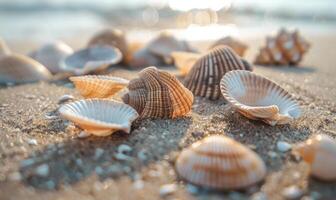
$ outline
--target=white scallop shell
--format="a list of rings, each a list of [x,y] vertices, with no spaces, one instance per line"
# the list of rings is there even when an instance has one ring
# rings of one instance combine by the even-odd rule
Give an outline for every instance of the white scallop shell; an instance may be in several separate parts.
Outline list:
[[[121,51],[116,48],[107,46],[93,46],[88,48],[77,51],[70,55],[65,58],[61,63],[61,68],[65,71],[72,72],[77,75],[82,75],[87,74],[93,71],[97,71],[106,69],[109,65],[116,64],[121,61],[122,57]]]
[[[67,104],[63,105],[59,108],[59,112],[62,117],[71,121],[83,129],[87,132],[97,136],[105,136],[109,135],[118,130],[122,130],[128,133],[130,132],[131,124],[138,116],[138,113],[131,107],[125,104],[116,101],[99,99],[89,99],[87,100],[81,100],[77,101]]]
[[[300,117],[301,110],[298,104],[291,95],[277,84],[264,77],[248,71],[240,70],[236,70],[226,73],[223,77],[220,84],[221,91],[225,99],[235,107],[242,114],[250,119],[261,120],[271,125],[281,124],[285,124],[296,118]]]
[[[193,144],[191,147],[184,149],[178,157],[176,163],[176,170],[180,177],[194,184],[208,188],[219,189],[238,189],[250,186],[262,180],[266,174],[266,168],[262,159],[254,152],[240,143],[230,138],[223,136],[210,136]]]

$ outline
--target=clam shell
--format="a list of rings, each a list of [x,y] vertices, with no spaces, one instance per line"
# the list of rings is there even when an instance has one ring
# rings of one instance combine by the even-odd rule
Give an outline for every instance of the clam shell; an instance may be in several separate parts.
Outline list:
[[[84,76],[80,76],[70,77],[70,79],[74,84],[76,88],[84,98],[108,98],[112,96],[116,93],[124,88],[128,85],[129,81],[125,79],[117,77],[102,75],[88,75]]]
[[[123,101],[131,106],[137,110],[141,118],[174,118],[186,115],[191,109],[193,101],[193,94],[180,83],[176,78],[176,77],[166,72],[159,70],[155,67],[149,67],[139,72],[139,78],[131,80],[128,86],[129,92],[122,97]]]
[[[298,104],[291,95],[277,84],[264,77],[248,71],[240,70],[235,70],[225,74],[220,83],[221,91],[225,99],[235,107],[242,114],[250,119],[261,120],[271,125],[282,124],[288,123],[292,120],[297,118],[301,115],[301,110]]]
[[[329,181],[336,180],[336,141],[330,137],[326,135],[319,134],[311,137],[306,141],[295,146],[294,151],[299,153],[302,157],[304,161],[308,163],[311,167],[311,173],[313,176],[322,180]]]
[[[11,52],[4,40],[0,38],[0,57],[2,56],[9,55]]]
[[[29,56],[36,60],[45,66],[53,73],[63,72],[62,71],[60,67],[60,63],[64,58],[73,53],[73,49],[65,43],[61,41],[55,41],[57,42],[48,43],[44,45],[38,49],[30,53]]]
[[[77,101],[67,104],[63,105],[59,108],[59,112],[62,117],[73,122],[87,132],[97,136],[106,136],[111,134],[119,130],[129,133],[131,128],[131,123],[138,117],[138,113],[131,107],[125,104],[110,100],[98,99],[89,99],[87,100],[81,100]]]
[[[176,170],[180,177],[196,185],[214,189],[241,189],[257,183],[265,177],[266,173],[266,168],[262,159],[254,152],[240,143],[234,140],[224,136],[210,136],[193,144],[191,147],[184,149],[178,157],[175,164]]]
[[[211,45],[209,49],[210,49],[214,48],[218,46],[225,45],[231,47],[239,56],[243,57],[246,50],[247,50],[248,46],[244,43],[230,36],[228,36],[223,38],[222,38],[218,40]]]
[[[68,71],[73,73],[77,75],[82,75],[87,74],[94,71],[104,70],[110,65],[117,64],[122,59],[122,55],[119,50],[113,47],[101,46],[95,46],[91,47],[77,51],[70,55],[65,58],[61,63],[61,67],[64,71]]]
[[[189,72],[198,59],[201,57],[201,54],[197,53],[186,52],[176,51],[177,52],[172,52],[171,56],[172,56],[174,63],[175,66],[179,69],[180,73],[182,76],[186,76]]]
[[[25,83],[39,81],[44,80],[48,80],[51,78],[51,74],[48,69],[41,64],[34,60],[26,56],[17,54],[9,54],[11,55],[6,55],[2,57],[0,57],[0,83]]]
[[[244,70],[248,70],[248,69],[241,59],[230,47],[224,46],[220,46],[213,49],[206,54],[199,58],[190,71],[184,80],[184,84],[188,89],[192,91],[194,95],[208,98],[214,100],[219,99],[221,96],[219,84],[221,79],[225,73],[232,70],[236,70],[240,69]]]

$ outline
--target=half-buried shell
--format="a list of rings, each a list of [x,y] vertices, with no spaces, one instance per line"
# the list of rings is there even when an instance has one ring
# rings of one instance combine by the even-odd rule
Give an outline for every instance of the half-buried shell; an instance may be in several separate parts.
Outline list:
[[[129,133],[131,128],[131,123],[138,117],[138,113],[131,107],[125,104],[110,100],[98,99],[90,99],[86,100],[81,100],[77,101],[67,104],[63,105],[59,108],[59,112],[62,117],[71,121],[83,129],[87,132],[97,136],[106,136],[111,134],[119,130]]]
[[[247,50],[248,46],[242,42],[230,36],[228,36],[223,38],[222,38],[218,40],[211,45],[209,49],[211,49],[218,46],[223,45],[225,45],[231,47],[239,56],[243,57],[246,50]]]
[[[275,83],[264,77],[248,71],[240,70],[235,70],[225,74],[220,83],[222,93],[225,99],[230,103],[242,114],[250,119],[261,120],[271,125],[290,123],[288,122],[299,117],[301,113],[301,109],[295,99],[285,90]]]
[[[88,75],[84,76],[78,76],[70,77],[70,79],[74,84],[76,88],[84,98],[108,98],[112,96],[127,86],[129,82],[128,80],[122,78],[104,75]]]
[[[265,177],[266,173],[266,168],[262,159],[254,152],[240,143],[234,140],[224,136],[210,136],[195,143],[190,147],[184,149],[178,157],[175,166],[177,172],[181,178],[193,184],[213,189],[239,189],[247,187],[257,183]]]
[[[61,66],[64,71],[68,71],[73,73],[76,75],[82,75],[87,74],[91,72],[103,70],[107,68],[110,65],[116,64],[121,61],[122,55],[119,50],[113,47],[101,46],[95,46],[91,47],[77,51],[72,54],[68,56],[61,62]]]
[[[219,99],[221,97],[220,88],[220,81],[224,74],[232,70],[250,70],[247,65],[243,63],[242,59],[229,47],[225,46],[220,46],[213,49],[206,54],[199,58],[190,71],[184,80],[184,84],[188,89],[192,91],[194,95],[204,97],[213,100]]]

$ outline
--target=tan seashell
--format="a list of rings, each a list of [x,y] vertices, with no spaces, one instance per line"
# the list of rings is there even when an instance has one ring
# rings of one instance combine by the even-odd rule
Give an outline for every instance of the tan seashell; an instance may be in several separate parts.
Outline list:
[[[235,70],[225,74],[220,83],[221,91],[225,99],[230,103],[242,114],[250,119],[261,120],[271,125],[290,123],[288,122],[299,117],[301,113],[301,109],[295,99],[285,90],[275,83],[266,78],[249,71],[241,70]]]
[[[196,62],[202,55],[198,53],[185,52],[175,51],[177,52],[172,52],[171,56],[172,56],[174,63],[175,66],[179,69],[180,73],[182,76],[186,76],[189,72],[193,66]]]
[[[220,46],[213,49],[206,54],[199,58],[190,71],[186,77],[184,83],[186,87],[192,91],[194,95],[208,98],[212,100],[219,99],[221,96],[219,84],[221,79],[225,73],[232,70],[236,70],[240,69],[245,70],[249,70],[238,55],[229,47],[225,46]]]
[[[293,151],[299,153],[302,157],[304,161],[308,163],[311,167],[311,173],[313,176],[322,180],[329,181],[336,180],[336,141],[330,137],[326,135],[321,134],[313,136],[304,142],[299,144],[294,147]]]
[[[255,63],[263,65],[296,65],[302,60],[303,56],[310,48],[310,44],[304,39],[299,35],[298,31],[290,32],[282,28],[275,37],[266,37],[266,46],[261,48],[259,53],[256,58]]]
[[[61,41],[55,41],[57,42],[48,43],[44,45],[40,48],[30,53],[29,56],[36,60],[45,66],[53,73],[63,72],[62,71],[60,67],[60,62],[66,57],[73,53],[73,49],[65,43]]]
[[[0,83],[25,83],[51,79],[51,74],[46,67],[34,60],[26,56],[17,54],[10,54],[0,58]]]
[[[97,136],[107,136],[119,130],[129,133],[131,128],[131,123],[138,117],[138,113],[131,107],[125,104],[115,101],[103,99],[89,99],[87,100],[81,100],[77,101],[67,104],[63,105],[59,108],[59,112],[62,117],[71,121],[83,129],[87,132]]]
[[[91,47],[77,51],[70,55],[65,58],[61,63],[61,67],[64,71],[68,71],[73,73],[77,75],[82,75],[87,74],[91,72],[98,71],[106,69],[110,65],[117,64],[123,58],[119,50],[113,47],[101,46],[95,46]]]
[[[163,61],[157,56],[148,51],[148,49],[146,48],[140,48],[142,49],[138,50],[133,54],[131,60],[130,58],[129,66],[131,66],[133,68],[138,68],[152,66],[156,66],[163,65]]]
[[[175,164],[176,170],[180,177],[196,185],[214,189],[239,189],[247,187],[260,182],[266,176],[266,168],[262,159],[254,152],[240,143],[228,137],[222,136],[210,136],[195,143],[190,147],[183,150],[178,157]]]
[[[9,55],[11,52],[4,40],[3,41],[0,37],[0,57],[2,56]]]
[[[90,47],[97,45],[105,46],[105,45],[114,47],[118,48],[121,52],[123,56],[123,59],[127,59],[126,58],[128,54],[128,46],[125,34],[124,32],[118,29],[107,29],[100,32],[99,32],[92,37],[89,42],[88,45]]]
[[[147,48],[150,52],[162,58],[166,64],[172,64],[173,60],[171,56],[171,53],[175,51],[183,51],[192,52],[194,51],[189,45],[186,41],[182,41],[178,40],[172,35],[166,32],[162,32],[159,36],[148,43]]]
[[[248,46],[242,42],[230,36],[228,36],[223,38],[222,38],[218,40],[211,45],[209,49],[210,49],[214,48],[218,46],[225,45],[231,47],[239,56],[243,57],[246,50],[247,50]]]
[[[186,115],[191,109],[193,101],[193,96],[191,92],[187,89],[172,75],[167,72],[159,70],[155,67],[149,67],[139,72],[139,78],[131,80],[128,86],[129,92],[122,97],[123,101],[131,106],[136,109],[139,114],[141,118],[174,118]]]
[[[70,79],[74,84],[76,88],[84,98],[108,98],[112,96],[124,88],[128,85],[129,81],[125,79],[117,77],[102,75],[87,75],[85,76],[80,76],[70,77]]]

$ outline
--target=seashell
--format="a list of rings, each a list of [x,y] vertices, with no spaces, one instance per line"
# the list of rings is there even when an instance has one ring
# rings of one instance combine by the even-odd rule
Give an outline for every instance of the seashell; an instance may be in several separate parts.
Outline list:
[[[9,54],[11,55],[6,55],[0,58],[0,83],[25,83],[39,81],[44,80],[48,80],[51,78],[51,74],[48,69],[41,64],[34,60],[26,56],[17,54]]]
[[[307,162],[311,167],[311,174],[315,177],[322,180],[329,181],[336,180],[336,141],[330,137],[326,135],[321,134],[313,136],[304,142],[299,144],[294,147],[293,151],[299,153],[305,162]]]
[[[53,73],[63,72],[62,71],[60,67],[60,63],[64,58],[73,53],[73,49],[65,43],[61,41],[55,41],[57,42],[48,43],[44,45],[40,48],[30,53],[29,56],[36,60],[45,66]]]
[[[125,104],[116,101],[100,99],[90,99],[86,100],[81,100],[77,101],[67,104],[63,105],[59,108],[59,112],[62,117],[73,122],[83,129],[87,132],[97,136],[106,136],[111,134],[119,130],[129,133],[131,128],[131,123],[138,117],[138,113],[131,107]]]
[[[219,84],[221,79],[226,72],[233,70],[249,70],[238,55],[229,47],[225,46],[220,46],[213,49],[206,54],[199,58],[190,71],[186,77],[184,83],[187,88],[192,91],[194,95],[208,98],[214,100],[221,98],[220,88]]]
[[[116,93],[124,88],[128,85],[129,81],[125,79],[117,77],[102,75],[88,75],[84,76],[77,76],[68,78],[74,83],[74,84],[76,88],[84,98],[108,98],[112,96]]]
[[[90,47],[98,45],[103,46],[110,46],[115,47],[119,49],[123,56],[124,61],[125,60],[128,54],[128,45],[126,39],[125,33],[122,31],[118,29],[107,29],[100,32],[99,32],[92,37],[89,42],[88,45]]]
[[[128,86],[129,92],[122,97],[123,101],[131,106],[136,109],[139,114],[141,118],[174,118],[186,115],[191,109],[193,101],[193,94],[180,83],[176,78],[176,77],[166,72],[159,70],[155,67],[149,67],[139,72],[139,78],[131,80]]]
[[[239,56],[243,57],[246,50],[247,50],[248,46],[242,42],[230,36],[228,36],[223,38],[222,38],[218,40],[211,45],[209,49],[212,49],[218,46],[224,45],[227,46],[231,47]]]
[[[264,162],[257,154],[242,144],[228,137],[222,136],[209,136],[202,140],[195,143],[190,147],[183,150],[178,157],[175,164],[176,170],[180,177],[193,184],[212,189],[222,189],[226,190],[231,189],[239,189],[247,187],[260,182],[266,176],[266,168]]]
[[[4,40],[3,41],[0,37],[0,57],[2,56],[9,55],[11,52]]]
[[[181,75],[183,76],[187,75],[193,66],[196,62],[201,56],[201,54],[197,53],[186,52],[176,51],[177,52],[172,52],[171,57],[173,58],[174,64],[179,70]]]
[[[158,56],[163,59],[166,64],[172,64],[173,60],[171,56],[171,53],[175,51],[183,51],[192,52],[194,51],[189,45],[186,41],[182,41],[178,40],[173,36],[166,32],[162,32],[159,36],[148,43],[147,48],[153,54]]]
[[[61,67],[64,71],[68,71],[73,73],[77,75],[82,75],[87,74],[94,71],[104,70],[110,65],[117,64],[123,58],[119,50],[113,47],[99,46],[94,46],[96,47],[91,47],[77,51],[70,55],[65,58],[61,63]]]
[[[162,65],[163,63],[163,61],[157,56],[148,51],[148,49],[146,48],[142,48],[138,50],[132,55],[132,57],[129,62],[129,66],[130,66],[133,68],[138,68],[151,66],[155,66]]]
[[[281,29],[275,37],[266,37],[266,46],[261,48],[256,58],[255,63],[263,65],[297,65],[302,60],[303,56],[309,49],[310,45],[305,39],[300,36],[298,31],[290,32],[284,29]]]
[[[301,110],[298,104],[291,95],[277,84],[264,77],[248,71],[240,70],[235,70],[225,74],[220,83],[221,91],[225,99],[230,103],[242,114],[250,119],[261,120],[271,125],[282,124],[288,123],[292,120],[297,118],[301,115]]]

